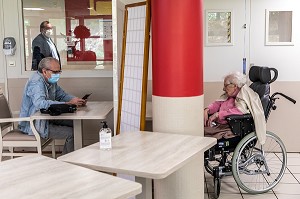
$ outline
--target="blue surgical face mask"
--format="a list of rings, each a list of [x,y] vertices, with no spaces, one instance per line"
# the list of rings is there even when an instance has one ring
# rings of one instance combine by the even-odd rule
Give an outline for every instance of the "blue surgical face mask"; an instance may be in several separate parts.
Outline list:
[[[60,74],[51,74],[51,76],[48,80],[49,83],[52,84],[57,83],[60,77]]]

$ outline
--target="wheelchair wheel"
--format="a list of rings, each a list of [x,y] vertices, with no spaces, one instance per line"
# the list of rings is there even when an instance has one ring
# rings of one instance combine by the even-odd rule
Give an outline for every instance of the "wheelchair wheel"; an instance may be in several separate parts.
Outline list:
[[[262,145],[258,142],[256,134],[253,132],[244,137],[237,146],[234,152],[232,163],[232,171],[234,178],[238,185],[240,187],[245,191],[252,194],[257,194],[266,192],[275,187],[280,181],[283,175],[286,168],[287,160],[287,156],[285,147],[283,143],[278,136],[271,132],[267,132],[266,137],[266,141],[264,145]]]

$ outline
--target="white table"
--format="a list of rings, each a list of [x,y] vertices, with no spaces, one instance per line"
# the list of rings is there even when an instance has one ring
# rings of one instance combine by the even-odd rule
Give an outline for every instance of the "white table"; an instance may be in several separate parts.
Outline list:
[[[142,186],[138,183],[126,180],[106,174],[63,162],[54,159],[39,155],[33,155],[0,162],[0,188],[1,198],[6,199],[45,199],[62,198],[79,199],[86,198],[91,199],[95,198],[115,199],[128,198],[134,196],[142,192]]]
[[[113,149],[109,151],[99,150],[99,143],[96,143],[65,155],[58,158],[60,160],[89,168],[94,170],[124,174],[136,176],[149,179],[161,179],[166,178],[175,171],[182,167],[192,159],[204,151],[208,149],[217,143],[217,140],[214,138],[186,135],[173,134],[153,132],[130,132],[120,134],[112,138]],[[147,188],[143,186],[143,192]]]
[[[111,101],[88,101],[86,106],[82,107],[78,107],[76,112],[74,113],[65,113],[58,116],[53,116],[46,114],[42,114],[39,112],[35,113],[31,118],[34,119],[55,120],[74,120],[74,149],[76,150],[82,148],[82,120],[93,119],[106,119],[107,115],[112,111],[113,107],[113,102]]]

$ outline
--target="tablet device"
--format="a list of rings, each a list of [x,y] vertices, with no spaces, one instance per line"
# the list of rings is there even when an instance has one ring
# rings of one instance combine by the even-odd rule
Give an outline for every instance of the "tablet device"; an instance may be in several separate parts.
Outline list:
[[[89,99],[88,98],[92,93],[88,94],[87,94],[82,97],[82,99],[87,100],[85,99]]]

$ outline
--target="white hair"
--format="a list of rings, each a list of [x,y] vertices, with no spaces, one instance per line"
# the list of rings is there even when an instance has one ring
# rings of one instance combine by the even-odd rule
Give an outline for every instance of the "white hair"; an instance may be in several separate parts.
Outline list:
[[[224,83],[227,84],[233,84],[238,85],[236,86],[240,88],[243,87],[245,85],[247,80],[245,75],[239,72],[233,72],[229,74],[224,77]]]

